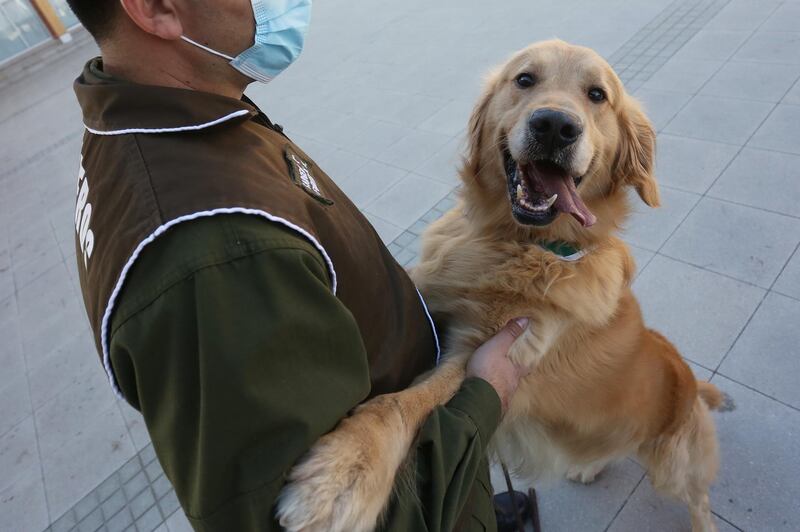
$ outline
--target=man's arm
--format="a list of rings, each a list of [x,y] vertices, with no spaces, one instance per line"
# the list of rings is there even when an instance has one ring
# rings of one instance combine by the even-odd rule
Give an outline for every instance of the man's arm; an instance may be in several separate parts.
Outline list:
[[[348,311],[331,292],[328,273],[318,252],[300,238],[265,221],[232,217],[221,234],[235,236],[234,254],[211,220],[179,226],[147,249],[132,273],[112,326],[111,349],[112,363],[124,393],[141,409],[159,458],[195,528],[203,530],[277,529],[272,506],[289,470],[315,442],[369,394],[368,363],[357,325]],[[390,522],[433,531],[460,514],[485,456],[485,445],[500,416],[498,396],[485,381],[469,381],[448,406],[439,408],[422,430],[416,459],[421,499],[412,496],[396,498],[389,510]],[[183,269],[179,275],[160,275],[180,257]],[[185,242],[201,242],[202,252],[185,248]]]

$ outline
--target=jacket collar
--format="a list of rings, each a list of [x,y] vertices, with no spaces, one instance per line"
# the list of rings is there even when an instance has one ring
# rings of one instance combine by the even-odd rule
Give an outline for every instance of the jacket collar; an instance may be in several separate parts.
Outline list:
[[[83,112],[84,124],[89,132],[100,135],[119,135],[133,133],[155,134],[202,130],[228,122],[240,122],[259,115],[259,111],[249,100],[245,101],[193,90],[135,84],[111,77],[102,71],[102,58],[95,58],[87,63],[81,75],[74,83],[74,89]]]

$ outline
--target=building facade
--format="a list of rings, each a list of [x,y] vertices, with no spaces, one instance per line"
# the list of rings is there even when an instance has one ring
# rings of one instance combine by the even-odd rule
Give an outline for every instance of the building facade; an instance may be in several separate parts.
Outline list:
[[[54,40],[60,40],[67,43],[70,39],[69,30],[78,25],[78,21],[69,8],[66,0],[0,0],[0,67],[23,55],[27,52],[48,44]]]

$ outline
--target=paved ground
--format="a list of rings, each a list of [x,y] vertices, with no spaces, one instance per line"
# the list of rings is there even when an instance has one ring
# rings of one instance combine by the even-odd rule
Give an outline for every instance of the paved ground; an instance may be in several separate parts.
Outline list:
[[[701,378],[710,378],[735,399],[738,410],[717,417],[724,465],[711,497],[721,530],[800,530],[800,461],[800,400],[798,346],[800,338],[800,85],[800,5],[797,0],[680,0],[672,4],[659,1],[552,2],[513,0],[493,4],[471,0],[370,2],[370,6],[339,0],[318,3],[307,51],[298,65],[268,87],[255,87],[248,93],[296,138],[363,208],[402,263],[414,262],[420,229],[452,204],[461,137],[484,70],[531,41],[556,36],[591,46],[612,59],[628,85],[644,102],[659,131],[658,175],[663,186],[664,208],[635,215],[626,234],[641,269],[635,285],[649,323],[672,337]],[[93,49],[85,45],[24,81],[0,91],[0,408],[0,531],[124,529],[184,530],[187,526],[154,456],[140,416],[113,398],[95,355],[76,287],[71,219],[82,122],[69,83]],[[591,488],[560,483],[541,491],[543,523],[546,531],[669,531],[689,528],[684,507],[655,497],[639,465],[628,460],[610,469]]]

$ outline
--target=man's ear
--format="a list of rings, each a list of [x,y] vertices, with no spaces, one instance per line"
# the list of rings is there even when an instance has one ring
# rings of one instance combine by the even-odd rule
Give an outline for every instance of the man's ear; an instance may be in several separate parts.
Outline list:
[[[183,27],[173,0],[119,0],[129,19],[144,32],[165,40],[178,40],[183,34]]]
[[[650,207],[660,207],[660,195],[658,185],[654,177],[656,135],[651,123],[642,110],[640,104],[634,99],[626,95],[622,110],[619,116],[619,121],[621,132],[615,169],[615,178],[620,184],[633,186],[642,200]]]
[[[488,76],[485,85],[484,92],[480,97],[478,102],[473,110],[468,126],[467,139],[468,144],[465,163],[464,167],[466,172],[473,177],[477,178],[482,169],[482,165],[481,161],[483,146],[483,137],[488,109],[495,91],[497,74],[493,73]]]

